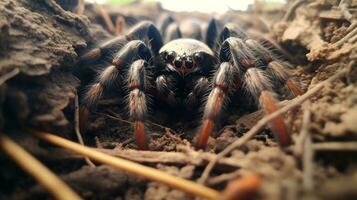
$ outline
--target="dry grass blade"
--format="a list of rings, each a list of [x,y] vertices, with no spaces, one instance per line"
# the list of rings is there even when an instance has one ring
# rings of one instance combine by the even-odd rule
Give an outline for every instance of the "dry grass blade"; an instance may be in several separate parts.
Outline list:
[[[75,200],[79,200],[82,198],[77,194],[45,166],[27,152],[8,137],[4,134],[0,134],[0,148],[13,160],[25,171],[29,174],[35,179],[54,196],[55,199],[62,200],[69,200],[67,199]]]
[[[303,155],[304,151],[304,146],[306,139],[306,138],[309,133],[309,126],[311,118],[311,112],[308,108],[309,103],[308,105],[307,101],[305,105],[304,103],[306,109],[304,112],[302,125],[298,140],[297,141],[295,145],[295,149],[294,150],[296,155],[299,156]]]
[[[258,121],[256,125],[249,130],[244,136],[240,138],[231,144],[218,154],[216,158],[212,160],[206,167],[200,178],[199,183],[205,184],[208,178],[210,173],[214,167],[218,160],[222,158],[238,147],[244,144],[269,123],[273,119],[278,116],[296,107],[300,106],[303,102],[307,100],[314,95],[324,87],[333,81],[340,78],[347,73],[350,69],[342,69],[342,70],[326,80],[316,85],[311,89],[304,94],[299,96],[292,100],[285,106],[281,108],[275,112],[265,117]]]
[[[82,146],[81,145],[55,135],[49,133],[30,130],[29,131],[34,134],[41,139],[47,142],[67,149],[77,153],[81,155],[86,156],[93,160],[113,167],[148,179],[152,181],[156,181],[177,189],[179,189],[193,195],[209,199],[219,199],[220,193],[217,191],[212,189],[190,181],[180,178],[171,175],[149,167],[139,164],[123,159],[118,158],[96,151],[88,147]]]
[[[312,148],[312,141],[311,136],[309,131],[309,127],[311,115],[311,111],[309,109],[308,104],[304,104],[306,105],[304,110],[303,117],[303,121],[301,130],[300,135],[302,139],[301,140],[302,149],[303,157],[303,185],[306,190],[310,191],[312,190],[314,186],[313,175],[314,161],[313,163],[314,156],[314,152]]]
[[[285,14],[283,18],[283,21],[288,21],[291,17],[292,15],[299,6],[303,4],[306,0],[296,0],[296,1],[292,3]]]
[[[357,142],[323,142],[321,143],[316,143],[312,145],[312,148],[316,151],[357,151]]]
[[[94,5],[94,6],[99,12],[101,16],[102,16],[105,23],[109,32],[113,34],[115,34],[115,27],[113,23],[110,18],[109,14],[107,12],[103,7],[103,6],[95,2]]]
[[[79,104],[78,95],[76,92],[75,99],[75,103],[74,126],[75,132],[78,140],[81,145],[85,146],[82,135],[81,134],[80,129],[79,112]],[[86,163],[91,167],[96,167],[94,163],[90,161],[91,160],[87,157],[84,157]]]

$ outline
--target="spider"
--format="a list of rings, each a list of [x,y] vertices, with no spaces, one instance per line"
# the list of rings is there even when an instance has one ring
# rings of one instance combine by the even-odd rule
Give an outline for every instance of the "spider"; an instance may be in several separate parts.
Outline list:
[[[209,137],[214,130],[226,104],[233,96],[242,91],[255,103],[263,108],[267,115],[277,110],[277,95],[274,91],[275,88],[285,86],[289,88],[295,96],[300,95],[301,91],[298,85],[291,77],[289,71],[284,63],[275,58],[267,49],[254,40],[249,38],[236,24],[228,24],[219,32],[214,18],[209,22],[206,31],[204,42],[190,38],[179,38],[182,36],[179,26],[169,18],[163,22],[161,32],[151,21],[144,21],[140,22],[130,29],[126,35],[118,36],[93,49],[81,56],[82,62],[91,62],[102,58],[111,51],[116,51],[112,64],[104,69],[99,75],[97,80],[91,85],[87,91],[80,109],[80,119],[82,130],[91,111],[101,97],[104,90],[119,81],[123,76],[127,90],[127,105],[130,117],[134,125],[134,133],[138,149],[147,149],[147,139],[145,125],[148,113],[148,97],[152,96],[165,102],[172,107],[182,106],[193,109],[203,102],[204,106],[203,114],[196,144],[196,148],[205,148]],[[290,138],[282,116],[278,116],[269,124],[279,145],[284,147],[290,143]],[[166,44],[162,44],[165,37]]]

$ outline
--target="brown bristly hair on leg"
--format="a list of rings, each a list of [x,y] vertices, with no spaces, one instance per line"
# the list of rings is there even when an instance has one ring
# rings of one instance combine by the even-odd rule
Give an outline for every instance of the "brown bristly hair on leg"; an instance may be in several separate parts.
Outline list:
[[[291,142],[291,140],[288,133],[285,125],[284,118],[280,115],[273,119],[270,123],[270,127],[275,135],[279,145],[284,146],[288,146]],[[270,91],[262,91],[260,97],[260,103],[264,110],[265,110],[266,114],[270,114],[278,110],[279,108],[276,103],[276,101]]]
[[[279,109],[276,103],[275,95],[272,91],[272,85],[266,74],[263,70],[256,68],[251,68],[246,71],[244,82],[246,88],[256,100],[259,100],[259,103],[266,113],[270,114]],[[279,116],[272,120],[270,124],[271,128],[275,135],[278,142],[280,146],[286,146],[290,144],[290,138],[286,129],[284,120],[282,116]]]
[[[211,134],[212,133],[224,106],[224,105],[228,100],[229,96],[234,90],[236,85],[233,78],[236,72],[233,66],[229,62],[225,62],[220,65],[219,69],[216,73],[214,79],[214,88],[210,93],[207,100],[204,111],[203,121],[198,134],[198,139],[196,145],[197,148],[204,149]]]
[[[106,88],[114,84],[117,79],[119,75],[119,72],[116,66],[112,65],[106,68],[102,71],[100,73],[98,77],[98,80],[94,84],[89,87],[88,91],[87,91],[83,100],[82,106],[80,106],[79,114],[79,118],[80,130],[83,131],[85,130],[85,124],[88,118],[90,111],[97,103],[97,102],[101,97],[102,96],[105,89]]]

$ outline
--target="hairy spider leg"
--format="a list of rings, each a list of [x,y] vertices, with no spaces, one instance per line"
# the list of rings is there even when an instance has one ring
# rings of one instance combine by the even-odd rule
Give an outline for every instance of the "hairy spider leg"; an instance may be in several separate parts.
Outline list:
[[[230,77],[226,76],[226,83],[230,83],[228,88],[233,88],[237,89],[238,83],[237,85],[236,77],[242,77],[241,79],[242,85],[261,106],[267,114],[269,114],[276,111],[278,107],[276,104],[275,94],[273,91],[272,82],[263,68],[263,65],[260,60],[256,58],[254,53],[245,43],[242,39],[235,37],[228,37],[222,44],[219,57],[221,62],[227,62],[231,63],[232,68]],[[218,117],[218,113],[222,111],[223,101],[229,99],[230,95],[227,94],[234,92],[224,92],[223,88],[217,86],[215,77],[215,86],[207,100],[203,123],[199,135],[199,139],[197,145],[198,148],[205,148],[209,136],[213,131],[216,121]],[[282,116],[277,116],[270,124],[272,131],[273,131],[278,142],[282,146],[286,146],[291,142]],[[216,120],[207,120],[210,113],[214,113],[211,118]],[[235,35],[231,33],[225,33],[227,35]],[[220,69],[216,72],[220,74]],[[231,79],[231,83],[227,81]],[[211,104],[215,106],[207,106]]]
[[[209,89],[210,83],[207,77],[197,77],[193,82],[192,86],[193,84],[192,90],[187,96],[185,102],[185,104],[188,109],[188,110],[192,110],[196,107],[199,102],[200,104],[200,100],[203,99]]]
[[[298,84],[291,78],[291,74],[288,68],[286,67],[277,59],[263,46],[256,41],[252,39],[246,39],[245,44],[254,52],[256,57],[260,58],[263,63],[263,64],[267,66],[267,73],[281,84],[287,86],[292,93],[296,96],[298,96],[302,94],[302,92]]]
[[[231,37],[226,40],[228,43],[231,50],[232,54],[236,54],[238,59],[239,64],[246,70],[243,75],[243,85],[244,87],[260,105],[268,115],[274,112],[278,109],[276,95],[273,90],[273,85],[274,81],[269,78],[269,74],[265,69],[265,65],[261,61],[255,54],[253,50],[249,48],[243,40],[238,38],[233,38]],[[290,144],[290,137],[287,130],[283,117],[280,115],[273,119],[269,124],[269,125],[273,132],[277,141],[280,146],[286,146]],[[239,53],[242,51],[243,53]]]
[[[105,89],[115,83],[120,73],[116,65],[111,65],[106,68],[99,74],[98,79],[95,83],[90,86],[84,97],[82,105],[80,106],[79,117],[80,130],[84,132],[86,128],[86,122],[90,113],[90,111],[97,103],[97,102],[101,97]]]
[[[145,127],[144,123],[148,111],[147,106],[147,97],[145,93],[147,86],[147,80],[145,68],[146,68],[147,64],[145,60],[140,59],[133,62],[128,72],[128,84],[129,94],[128,98],[129,106],[129,112],[130,116],[134,122],[134,132],[137,144],[139,149],[147,149],[147,143],[146,138]]]
[[[135,125],[134,130],[139,149],[147,149],[144,125],[145,116],[147,112],[146,105],[146,98],[145,93],[147,81],[145,75],[145,67],[151,58],[151,54],[150,50],[143,41],[137,40],[133,40],[126,44],[117,54],[113,60],[113,64],[101,72],[97,81],[90,88],[87,92],[80,110],[80,123],[83,131],[91,109],[97,104],[97,102],[102,96],[104,89],[116,82],[120,74],[124,74],[127,70],[127,81],[129,93],[128,100],[130,117],[134,120]]]
[[[201,125],[197,142],[196,147],[201,149],[205,148],[209,137],[213,131],[219,117],[221,113],[225,103],[227,102],[230,95],[234,90],[235,86],[234,82],[234,74],[237,73],[233,65],[228,62],[224,62],[220,64],[220,65],[214,77],[213,82],[213,88],[210,93],[207,100],[204,110],[202,125]]]
[[[250,50],[254,52],[255,57],[258,57],[263,64],[267,66],[267,71],[271,76],[275,78],[274,80],[276,80],[283,85],[286,85],[295,96],[298,96],[302,94],[302,92],[298,84],[294,80],[290,78],[291,76],[289,69],[282,64],[278,59],[263,46],[256,41],[252,39],[248,38],[248,37],[240,27],[234,24],[227,24],[224,28],[220,35],[219,40],[223,42],[225,40],[229,37],[235,37],[239,38],[243,40],[246,46],[248,46]]]
[[[157,95],[158,97],[159,98],[165,101],[171,106],[176,106],[177,104],[177,102],[174,90],[175,85],[174,84],[174,78],[169,75],[171,74],[164,74],[166,75],[161,75],[156,78],[155,82]]]
[[[155,56],[158,55],[159,49],[163,46],[162,38],[159,31],[152,22],[145,21],[140,22],[130,29],[126,35],[118,36],[105,42],[98,47],[91,50],[80,56],[80,61],[83,63],[91,63],[101,58],[109,53],[120,50],[127,43],[132,40],[138,40],[147,41],[150,46],[150,48]]]
[[[212,49],[214,49],[216,44],[218,33],[217,24],[215,18],[211,19],[207,26],[207,30],[205,31],[206,33],[204,37],[205,43]]]

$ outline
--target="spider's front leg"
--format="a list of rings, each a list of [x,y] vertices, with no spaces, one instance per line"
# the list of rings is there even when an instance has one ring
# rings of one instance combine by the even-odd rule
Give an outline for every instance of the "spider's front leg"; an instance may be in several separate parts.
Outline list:
[[[147,65],[146,61],[141,59],[135,61],[130,67],[128,74],[128,79],[127,81],[129,92],[128,100],[129,104],[129,112],[130,116],[134,122],[134,132],[139,149],[147,149],[146,135],[144,125],[145,120],[147,113],[147,97],[145,93],[147,88],[147,78],[145,69]]]
[[[202,124],[200,128],[199,134],[196,147],[199,148],[205,148],[209,137],[213,131],[224,105],[227,101],[236,88],[235,81],[234,82],[237,72],[233,65],[228,62],[222,62],[220,66],[215,74],[213,81],[213,88],[209,95],[204,109],[203,120]]]
[[[146,85],[148,82],[145,72],[145,68],[152,56],[149,49],[145,44],[145,43],[139,40],[133,40],[126,44],[117,54],[113,60],[113,65],[108,67],[100,74],[97,82],[92,85],[86,94],[84,101],[80,109],[80,119],[81,129],[84,129],[90,110],[96,105],[98,100],[101,98],[103,91],[118,80],[119,74],[124,74],[128,77],[126,82],[129,94],[128,97],[128,107],[130,116],[134,121],[134,130],[139,149],[146,149],[146,139],[144,127],[144,122],[147,111],[146,102]]]
[[[174,91],[175,84],[174,86],[173,82],[174,84],[174,78],[173,78],[169,75],[165,74],[167,75],[161,75],[157,77],[155,82],[156,86],[156,90],[159,98],[167,102],[170,106],[174,106],[177,105],[176,97]]]
[[[192,90],[187,96],[186,101],[185,103],[188,109],[190,110],[194,109],[197,105],[204,97],[209,88],[210,83],[209,82],[208,78],[204,77],[200,77],[193,81],[193,86]]]

